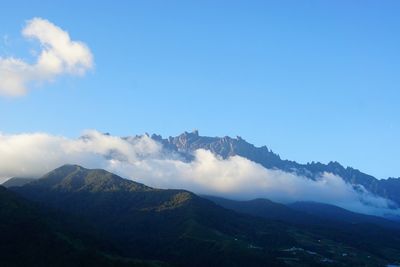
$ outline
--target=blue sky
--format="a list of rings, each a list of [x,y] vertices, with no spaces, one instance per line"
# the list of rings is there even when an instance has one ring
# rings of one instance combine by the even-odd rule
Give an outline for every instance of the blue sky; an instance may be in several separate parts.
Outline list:
[[[29,18],[40,17],[48,20],[69,32],[72,38],[87,43],[93,55],[95,67],[83,77],[64,76],[49,83],[37,86],[26,95],[18,98],[0,97],[0,131],[8,134],[37,131],[73,137],[78,135],[85,129],[95,129],[117,135],[130,135],[148,132],[166,136],[178,134],[186,130],[199,129],[201,134],[214,136],[239,135],[255,145],[267,145],[283,157],[301,162],[336,160],[382,178],[399,175],[400,127],[400,34],[399,1],[250,1],[170,1],[84,1],[2,1],[0,21],[0,57],[20,57],[28,61],[34,61],[31,51],[39,45],[22,37],[21,32]]]

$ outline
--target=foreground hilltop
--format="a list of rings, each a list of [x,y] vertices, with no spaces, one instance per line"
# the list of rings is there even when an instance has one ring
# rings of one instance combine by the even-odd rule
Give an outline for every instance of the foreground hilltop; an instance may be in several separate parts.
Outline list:
[[[39,206],[35,203],[29,201],[1,186],[0,187],[0,266],[14,267],[25,266],[105,266],[109,267],[116,266],[133,267],[168,266],[160,262],[139,260],[121,257],[116,250],[99,236],[93,235],[90,231],[84,232],[78,229],[70,223],[80,221],[75,218],[65,216]]]
[[[71,242],[70,236],[85,236],[87,241],[75,241],[71,243],[81,249],[81,244],[90,251],[95,251],[95,260],[123,261],[130,265],[141,264],[185,266],[296,266],[300,263],[307,266],[323,266],[333,263],[337,266],[382,266],[396,261],[400,256],[400,237],[397,226],[367,217],[357,217],[357,222],[348,216],[338,220],[333,220],[323,214],[317,217],[299,208],[294,209],[265,200],[248,203],[237,203],[215,200],[211,201],[184,190],[165,190],[153,188],[120,177],[104,170],[90,170],[77,165],[65,165],[50,172],[39,179],[19,187],[10,188],[15,193],[31,202],[41,211],[43,219],[54,218],[67,229],[64,240]],[[11,220],[8,212],[1,214],[0,222]],[[12,240],[1,244],[6,248],[12,244]],[[31,213],[23,208],[21,212]],[[63,266],[57,264],[44,266]],[[104,259],[102,255],[110,255]],[[113,266],[123,266],[117,263]]]

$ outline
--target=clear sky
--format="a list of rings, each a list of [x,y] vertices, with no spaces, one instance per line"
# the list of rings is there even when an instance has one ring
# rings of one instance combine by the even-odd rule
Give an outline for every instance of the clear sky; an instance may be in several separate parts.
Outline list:
[[[301,162],[335,160],[382,178],[400,175],[400,1],[297,1],[33,1],[1,1],[0,12],[0,57],[12,56],[33,61],[32,51],[38,44],[21,36],[26,21],[37,16],[46,19],[69,32],[71,38],[87,43],[93,55],[95,67],[83,77],[63,77],[37,87],[22,97],[0,97],[0,131],[8,134],[37,131],[72,137],[77,136],[85,129],[95,129],[117,135],[131,135],[147,132],[165,135],[176,135],[186,130],[199,129],[200,134],[213,136],[238,135],[257,145],[266,145],[283,157]]]

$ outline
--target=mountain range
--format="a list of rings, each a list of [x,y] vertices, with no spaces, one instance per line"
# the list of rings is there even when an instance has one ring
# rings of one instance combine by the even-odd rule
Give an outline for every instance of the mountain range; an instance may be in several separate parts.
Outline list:
[[[126,179],[102,169],[88,169],[78,165],[67,164],[53,170],[39,178],[15,177],[6,181],[0,189],[0,266],[238,266],[384,266],[390,264],[399,264],[400,252],[400,226],[396,212],[383,218],[350,211],[328,203],[300,200],[282,204],[263,198],[241,200],[209,195],[200,195],[181,189],[160,189],[147,185],[146,179],[141,179],[145,184]],[[124,137],[128,146],[145,137],[161,147],[162,154],[169,160],[179,159],[178,164],[196,162],[196,152],[200,149],[211,152],[217,159],[223,161],[238,156],[267,169],[292,174],[316,183],[326,172],[334,175],[361,195],[366,193],[387,200],[394,212],[400,203],[400,178],[390,178],[383,181],[350,167],[344,167],[337,162],[300,164],[294,161],[285,160],[265,146],[257,147],[240,138],[200,136],[197,131],[163,139],[160,135]],[[110,161],[121,162],[127,161],[126,155],[117,149],[111,148],[101,155]],[[83,143],[90,141],[91,136],[82,136]],[[145,154],[147,150],[139,150],[138,158]],[[371,205],[362,198],[363,205]]]
[[[96,168],[102,168],[154,187],[167,188],[183,188],[201,194],[209,194],[238,199],[267,198],[278,202],[313,201],[336,205],[353,211],[389,217],[398,220],[400,212],[400,178],[379,179],[350,167],[345,167],[337,162],[322,163],[314,162],[303,164],[283,159],[265,146],[257,147],[247,142],[242,137],[209,137],[199,135],[198,131],[184,133],[175,137],[164,138],[158,134],[121,137],[95,132],[89,132],[76,140],[52,140],[57,148],[55,157],[48,157],[47,145],[41,149],[42,153],[27,163],[21,162],[10,170],[4,170],[3,178],[14,175],[26,177],[10,179],[4,186],[8,187],[28,182],[30,176],[38,176],[56,167],[66,163],[73,163]],[[37,158],[44,158],[42,162]]]
[[[173,189],[157,189],[121,177],[101,169],[87,169],[77,165],[64,165],[35,180],[19,186],[0,189],[1,204],[0,215],[1,236],[0,241],[1,252],[8,256],[0,257],[0,265],[5,266],[114,266],[382,266],[396,263],[400,257],[400,238],[399,225],[395,222],[376,217],[352,213],[336,207],[313,203],[301,203],[285,205],[263,199],[246,202],[233,201],[209,196],[202,197],[185,190]]]
[[[199,149],[205,149],[225,159],[237,155],[243,157],[259,164],[268,169],[282,170],[282,171],[306,177],[310,179],[315,180],[324,173],[331,173],[340,177],[347,183],[352,185],[357,190],[366,190],[374,195],[393,201],[393,207],[400,206],[400,178],[378,179],[351,167],[345,167],[336,161],[332,161],[327,164],[316,162],[301,164],[294,161],[285,160],[265,146],[257,147],[247,142],[241,137],[232,138],[227,136],[223,137],[214,137],[200,136],[198,130],[191,132],[185,132],[179,136],[163,139],[162,136],[153,134],[151,138],[156,141],[161,143],[165,149],[177,152],[188,160],[192,159],[193,152]]]

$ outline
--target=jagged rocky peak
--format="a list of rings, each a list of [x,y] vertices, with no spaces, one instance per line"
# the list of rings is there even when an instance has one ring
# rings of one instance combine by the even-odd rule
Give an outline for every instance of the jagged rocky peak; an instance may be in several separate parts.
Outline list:
[[[163,139],[161,135],[153,134],[152,134],[150,138],[157,141],[162,141]]]
[[[215,137],[201,136],[198,130],[194,130],[191,132],[186,132],[174,137],[171,136],[164,140],[161,135],[154,134],[150,137],[156,141],[161,143],[165,148],[182,154],[184,158],[190,159],[193,152],[198,149],[203,149],[208,150],[215,154],[224,158],[237,155],[248,156],[254,153],[258,155],[263,155],[268,157],[277,159],[280,157],[271,151],[265,146],[256,147],[252,144],[247,142],[246,140],[239,136],[233,138],[228,136],[220,137]]]
[[[335,173],[341,173],[346,171],[346,170],[339,162],[335,161],[330,161],[326,166],[327,170],[328,170]]]
[[[390,199],[400,204],[400,198],[398,192],[400,189],[400,179],[379,180],[372,176],[350,167],[345,167],[335,161],[325,164],[318,162],[313,162],[305,164],[301,164],[294,161],[281,159],[279,155],[275,153],[266,146],[257,147],[238,136],[234,138],[228,136],[220,137],[215,137],[201,136],[197,130],[190,132],[185,132],[177,136],[163,139],[161,135],[152,134],[151,138],[163,145],[164,149],[172,151],[179,154],[185,159],[189,161],[194,159],[194,152],[199,149],[205,149],[225,159],[234,156],[241,156],[257,163],[269,169],[276,169],[306,177],[313,180],[317,179],[324,173],[331,173],[340,177],[347,183],[354,185],[361,185],[373,194]]]
[[[191,142],[195,141],[200,138],[199,135],[198,131],[195,131],[191,132],[185,132],[177,137],[173,138],[179,142],[183,145],[189,144],[189,142]]]

